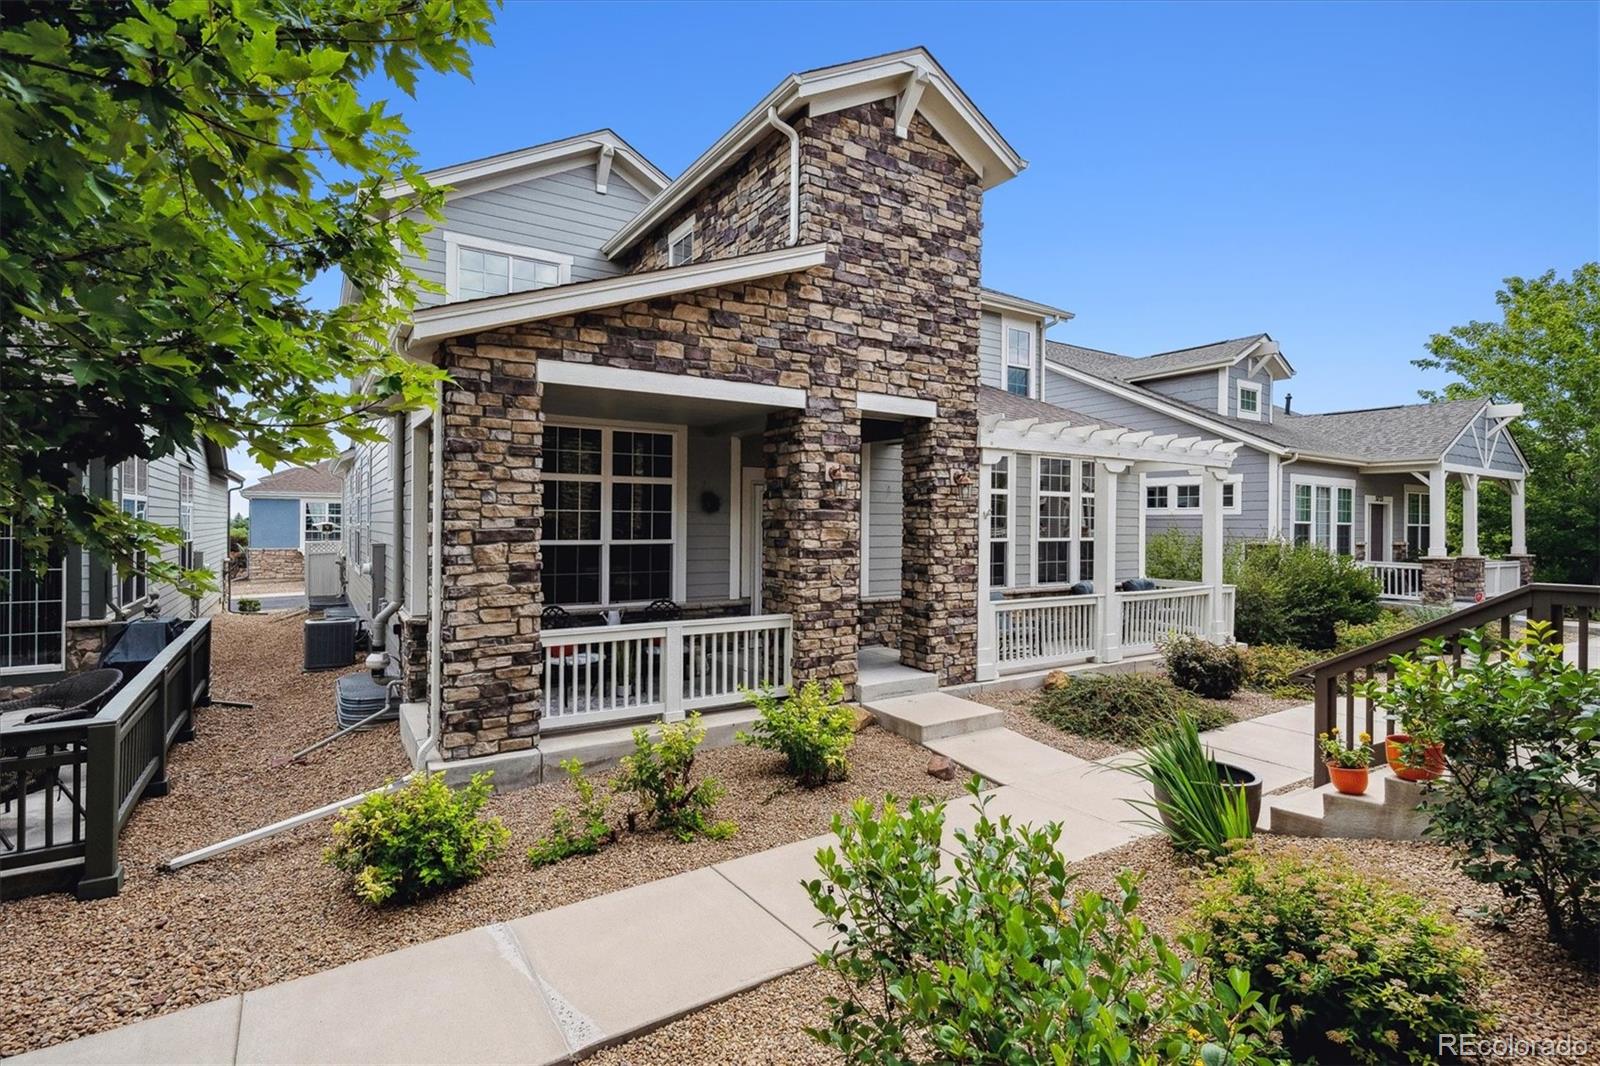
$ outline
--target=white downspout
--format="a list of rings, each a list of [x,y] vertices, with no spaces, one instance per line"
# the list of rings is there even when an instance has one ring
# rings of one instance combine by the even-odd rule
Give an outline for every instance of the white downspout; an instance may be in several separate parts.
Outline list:
[[[1288,490],[1285,480],[1284,469],[1300,461],[1301,455],[1297,452],[1292,452],[1278,462],[1274,486],[1276,501],[1274,513],[1271,517],[1271,523],[1275,533],[1271,539],[1278,540],[1291,539],[1284,536],[1282,516],[1284,495]],[[1289,496],[1291,515],[1291,535],[1293,520],[1292,512],[1293,504],[1292,491]]]
[[[418,751],[418,765],[423,768],[439,751],[442,710],[442,642],[443,588],[442,555],[443,515],[443,467],[445,416],[443,405],[444,387],[442,381],[436,388],[436,400],[430,435],[431,469],[431,505],[429,579],[429,713],[428,732]]]
[[[789,233],[787,245],[792,247],[798,243],[799,233],[799,139],[797,131],[780,119],[775,106],[768,108],[767,121],[769,126],[785,134],[790,142],[789,209]]]

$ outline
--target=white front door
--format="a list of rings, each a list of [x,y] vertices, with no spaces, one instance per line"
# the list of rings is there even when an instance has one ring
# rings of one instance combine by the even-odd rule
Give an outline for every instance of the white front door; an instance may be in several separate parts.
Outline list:
[[[744,468],[743,481],[741,528],[741,548],[742,570],[740,580],[740,596],[749,598],[751,614],[761,614],[762,554],[762,515],[765,486],[764,472],[757,468]]]

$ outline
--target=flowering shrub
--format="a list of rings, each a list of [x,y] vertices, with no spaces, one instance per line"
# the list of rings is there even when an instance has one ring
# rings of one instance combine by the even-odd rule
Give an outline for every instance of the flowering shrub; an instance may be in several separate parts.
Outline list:
[[[1369,767],[1371,763],[1371,735],[1364,730],[1359,734],[1356,746],[1347,748],[1339,739],[1337,730],[1331,730],[1317,737],[1319,750],[1325,762],[1342,768],[1353,769]]]
[[[1206,956],[1215,970],[1241,969],[1249,974],[1250,986],[1276,998],[1285,1013],[1284,1046],[1293,1062],[1435,1063],[1438,1034],[1483,1032],[1491,1020],[1479,1002],[1485,967],[1481,953],[1466,943],[1459,930],[1412,895],[1350,869],[1323,864],[1298,854],[1272,858],[1243,852],[1201,884],[1199,899],[1189,918],[1191,931],[1209,936]]]

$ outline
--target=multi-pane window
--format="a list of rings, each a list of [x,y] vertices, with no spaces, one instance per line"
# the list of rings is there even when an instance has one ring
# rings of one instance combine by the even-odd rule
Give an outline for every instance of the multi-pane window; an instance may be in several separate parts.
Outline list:
[[[1028,329],[1011,326],[1006,329],[1006,358],[1005,362],[1006,388],[1011,393],[1024,396],[1032,395],[1031,383],[1033,367],[1032,332]]]
[[[51,559],[42,576],[35,572],[34,561],[26,556],[11,527],[0,527],[0,673],[63,667],[64,663],[65,588],[63,559],[59,556]]]
[[[1092,580],[1094,563],[1095,489],[1095,464],[1091,461],[1082,461],[1079,465],[1079,481],[1078,490],[1080,519],[1078,533],[1079,545],[1078,580]]]
[[[990,579],[992,587],[1003,587],[1009,584],[1010,516],[1009,456],[1000,459],[992,468],[990,492]]]
[[[304,538],[306,542],[329,541],[337,541],[341,540],[342,520],[342,506],[341,502],[319,501],[306,501],[304,511]]]
[[[1350,555],[1353,543],[1354,487],[1350,485],[1297,481],[1292,484],[1292,538],[1296,544],[1312,543],[1337,554]]]
[[[1337,554],[1348,556],[1352,554],[1353,534],[1353,489],[1339,486],[1335,491],[1334,533],[1333,548]]]
[[[675,517],[675,437],[668,433],[550,425],[545,434],[545,510],[542,528],[542,584],[546,604],[603,605],[648,601],[672,596]]]
[[[1170,497],[1170,486],[1161,484],[1147,484],[1146,489],[1146,509],[1152,511],[1163,511],[1168,509]]]
[[[194,566],[193,557],[194,550],[193,539],[195,478],[193,468],[185,465],[179,468],[179,504],[178,509],[179,529],[182,535],[182,542],[180,564],[186,568]]]
[[[687,263],[693,259],[695,252],[695,220],[692,216],[673,230],[667,238],[668,266],[675,266]]]
[[[1199,509],[1201,505],[1201,494],[1199,482],[1191,482],[1175,485],[1174,506],[1178,509]]]
[[[116,467],[114,489],[120,510],[131,517],[142,519],[148,518],[148,461],[133,456]],[[144,552],[135,554],[130,569],[120,568],[116,588],[117,606],[130,605],[147,594]]]
[[[1293,499],[1292,540],[1296,545],[1310,543],[1312,539],[1312,485],[1297,482],[1293,487]]]
[[[347,488],[349,510],[347,527],[346,552],[358,571],[365,572],[369,564],[370,536],[370,516],[369,495],[371,484],[371,450],[369,446],[358,446]]]
[[[563,263],[554,257],[548,259],[530,255],[520,255],[463,245],[456,248],[455,299],[468,300],[553,286],[562,283]]]
[[[1230,479],[1222,483],[1222,507],[1225,512],[1236,512],[1239,508],[1238,494],[1239,490],[1239,481]]]
[[[1241,383],[1238,389],[1238,412],[1241,418],[1259,418],[1260,412],[1260,387]]]
[[[1201,481],[1197,478],[1189,478],[1147,483],[1145,490],[1145,510],[1155,512],[1175,510],[1198,510],[1202,508]],[[1239,514],[1240,476],[1231,474],[1222,484],[1221,492],[1223,513]]]

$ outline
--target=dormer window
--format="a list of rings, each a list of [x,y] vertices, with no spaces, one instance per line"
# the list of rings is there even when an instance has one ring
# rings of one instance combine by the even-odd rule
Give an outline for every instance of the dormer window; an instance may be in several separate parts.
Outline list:
[[[1008,392],[1023,396],[1032,396],[1032,378],[1034,362],[1032,347],[1033,332],[1026,328],[1008,325],[1005,331],[1006,337],[1005,383]]]
[[[446,279],[447,299],[451,301],[468,300],[527,291],[569,283],[572,257],[535,248],[513,245],[488,239],[446,233],[445,238],[447,262]]]
[[[1261,416],[1261,389],[1259,385],[1240,381],[1238,385],[1237,398],[1237,411],[1240,418],[1259,420]]]
[[[668,266],[682,265],[692,260],[695,253],[695,218],[691,216],[672,230],[669,234],[667,240]]]

